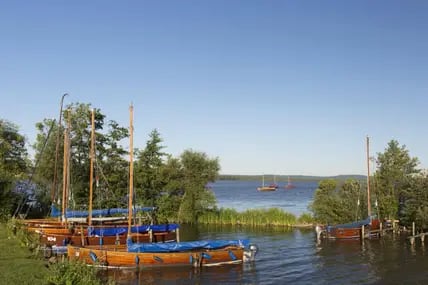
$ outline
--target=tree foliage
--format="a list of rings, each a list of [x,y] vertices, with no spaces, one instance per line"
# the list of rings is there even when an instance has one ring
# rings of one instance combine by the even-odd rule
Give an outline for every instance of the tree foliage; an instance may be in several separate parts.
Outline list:
[[[139,202],[145,204],[156,206],[162,190],[165,185],[165,181],[161,177],[160,172],[163,165],[164,158],[167,154],[161,151],[165,147],[161,145],[162,141],[159,132],[155,129],[150,134],[145,148],[139,153],[135,168],[136,191]]]
[[[362,190],[362,186],[360,182],[354,179],[349,179],[339,186],[336,180],[329,179],[320,181],[318,188],[315,192],[314,200],[309,207],[314,214],[314,218],[319,222],[326,224],[336,224],[350,222],[362,218],[366,218],[366,208],[362,202],[365,197]]]
[[[7,215],[12,214],[16,207],[20,197],[12,191],[17,182],[27,177],[28,164],[27,151],[25,145],[25,140],[24,136],[20,134],[16,125],[4,119],[0,119],[0,210],[0,215]]]
[[[418,164],[418,159],[410,156],[408,151],[404,145],[400,146],[396,140],[391,140],[388,144],[383,153],[378,153],[376,161],[376,170],[370,180],[371,197],[370,201],[372,213],[382,218],[391,219],[400,219],[402,223],[409,225],[414,221],[421,227],[428,228],[428,178],[420,174],[420,169],[417,168]],[[349,180],[344,183],[341,188],[335,186],[334,181],[321,181],[318,188],[315,193],[314,200],[310,207],[314,214],[316,220],[323,223],[340,223],[349,222],[367,217],[367,191],[365,191],[367,186],[356,180]],[[359,206],[354,202],[359,200]]]
[[[134,176],[135,203],[142,206],[154,206],[158,208],[157,214],[159,221],[195,222],[200,214],[207,210],[215,207],[216,203],[213,193],[204,187],[208,182],[212,182],[218,177],[219,163],[217,158],[211,159],[205,153],[188,150],[176,158],[164,151],[163,141],[159,132],[155,128],[150,134],[145,146],[142,150],[136,150],[137,157],[135,161]],[[89,186],[91,130],[91,108],[90,104],[73,103],[66,107],[63,113],[64,122],[59,126],[54,120],[46,119],[37,124],[38,135],[34,145],[36,156],[40,161],[37,173],[36,181],[43,190],[46,197],[50,196],[55,169],[58,174],[55,201],[62,197],[61,193],[64,144],[63,139],[64,130],[69,130],[71,144],[70,157],[70,186],[72,195],[69,204],[69,208],[84,209],[88,206]],[[95,181],[93,197],[93,204],[95,208],[119,207],[126,207],[129,181],[129,163],[128,152],[123,148],[124,140],[129,137],[128,129],[111,120],[106,123],[106,117],[99,109],[95,109],[95,143],[96,147],[95,160]],[[55,167],[57,143],[59,152],[57,164]]]
[[[399,217],[399,205],[404,193],[406,187],[420,171],[417,167],[419,163],[417,158],[410,157],[409,152],[404,145],[400,146],[397,140],[391,140],[388,144],[384,152],[377,154],[377,169],[375,175],[376,186],[375,189],[379,205],[379,211],[384,218],[394,219]]]
[[[402,223],[407,225],[411,225],[414,221],[418,228],[428,229],[428,178],[425,174],[411,178],[408,182],[408,184],[403,187],[402,193],[402,197],[405,201],[400,217]]]
[[[180,157],[183,174],[184,192],[178,213],[179,220],[185,222],[196,222],[199,215],[203,213],[204,211],[215,207],[216,201],[214,194],[206,186],[208,182],[214,182],[217,177],[220,168],[219,163],[217,158],[211,159],[204,153],[191,151],[186,149]]]
[[[35,180],[40,188],[42,188],[49,202],[57,202],[61,198],[63,178],[64,130],[68,129],[70,136],[70,188],[71,192],[70,207],[75,208],[84,208],[88,206],[91,130],[91,108],[90,104],[74,103],[67,106],[63,112],[64,120],[60,126],[53,121],[46,119],[36,125],[38,132],[34,146],[36,159],[39,159]],[[111,121],[105,126],[105,115],[98,109],[94,109],[95,143],[95,169],[93,203],[102,207],[117,206],[120,200],[117,196],[121,194],[125,195],[127,190],[128,164],[123,155],[127,153],[119,143],[123,139],[128,137],[128,130],[118,125],[115,121]],[[57,175],[56,187],[52,186],[55,171]],[[55,166],[55,156],[58,148],[58,161]],[[53,126],[51,133],[48,140],[48,130]],[[51,196],[52,188],[55,195]],[[46,141],[46,148],[42,148]],[[59,143],[59,148],[55,146]]]

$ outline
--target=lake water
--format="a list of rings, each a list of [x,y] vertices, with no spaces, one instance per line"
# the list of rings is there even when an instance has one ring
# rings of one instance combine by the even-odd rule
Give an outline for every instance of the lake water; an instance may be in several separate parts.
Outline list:
[[[297,187],[288,191],[284,187],[285,183],[278,183],[280,187],[275,191],[261,192],[256,190],[260,185],[261,183],[257,181],[219,181],[209,186],[211,187],[216,196],[219,207],[232,208],[241,211],[248,209],[265,208],[280,208],[298,216],[304,212],[308,212],[307,207],[313,198],[313,194],[318,185],[318,182],[292,182]]]
[[[314,284],[428,284],[428,251],[419,241],[413,246],[402,236],[387,235],[377,240],[367,240],[362,244],[358,241],[324,241],[318,245],[313,230],[273,228],[258,228],[223,226],[191,226],[183,225],[180,232],[183,240],[208,239],[226,239],[247,238],[260,247],[255,262],[249,264],[196,269],[190,268],[158,268],[117,272],[116,270],[108,273],[121,284]],[[219,181],[211,186],[218,199],[219,206],[241,210],[251,208],[278,207],[298,215],[305,211],[318,183],[306,182],[295,182],[296,188],[291,190],[279,189],[274,192],[257,192],[258,183],[250,181]]]

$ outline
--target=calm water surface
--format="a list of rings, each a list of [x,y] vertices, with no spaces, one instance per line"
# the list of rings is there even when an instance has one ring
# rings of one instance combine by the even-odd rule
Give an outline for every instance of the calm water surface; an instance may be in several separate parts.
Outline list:
[[[248,209],[261,208],[271,208],[273,207],[280,208],[288,212],[298,215],[304,212],[308,212],[307,207],[313,198],[313,194],[318,185],[318,182],[293,182],[296,188],[289,190],[284,189],[285,183],[278,183],[280,187],[275,191],[261,192],[256,190],[261,184],[261,182],[255,181],[219,181],[211,185],[210,185],[216,197],[219,207],[232,208],[241,211]]]
[[[419,241],[413,248],[403,237],[388,235],[379,240],[366,240],[362,245],[359,241],[331,242],[324,242],[317,244],[314,232],[310,230],[292,229],[294,230],[220,226],[189,226],[183,225],[180,232],[183,240],[208,239],[225,239],[248,238],[260,248],[254,263],[250,264],[196,269],[190,268],[161,268],[125,271],[112,271],[108,274],[116,279],[119,284],[428,284],[428,258],[426,249]],[[297,188],[291,190],[279,189],[275,192],[259,192],[255,189],[259,183],[243,181],[221,181],[211,185],[221,207],[232,207],[241,210],[249,208],[279,207],[296,214],[306,211],[307,204],[311,201],[313,192],[317,185],[316,183],[295,183]]]

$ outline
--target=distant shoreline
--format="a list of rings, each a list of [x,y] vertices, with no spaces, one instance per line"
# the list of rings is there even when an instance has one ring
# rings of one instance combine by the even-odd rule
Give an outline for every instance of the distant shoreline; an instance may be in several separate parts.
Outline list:
[[[366,180],[368,176],[362,175],[347,175],[325,176],[317,176],[295,175],[282,175],[264,174],[265,180],[274,180],[278,182],[283,182],[288,180],[288,176],[293,182],[304,181],[312,181],[316,182],[327,179],[341,180],[342,181],[349,179],[362,180]],[[262,175],[234,175],[220,174],[218,180],[245,180],[249,181],[254,180],[261,180]]]

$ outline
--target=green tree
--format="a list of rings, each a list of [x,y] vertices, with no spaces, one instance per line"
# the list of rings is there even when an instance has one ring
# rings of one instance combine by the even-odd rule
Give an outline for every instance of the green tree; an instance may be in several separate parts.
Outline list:
[[[402,196],[404,201],[405,201],[400,218],[400,222],[405,225],[410,226],[415,221],[416,226],[424,230],[428,229],[428,177],[424,175],[413,176],[411,180],[410,178],[407,184],[403,187]]]
[[[205,153],[197,152],[191,150],[187,150],[182,153],[180,157],[182,167],[184,188],[184,192],[178,213],[178,217],[179,221],[190,223],[197,222],[198,216],[208,210],[215,208],[216,204],[216,200],[214,195],[206,186],[208,182],[214,182],[218,176],[218,173],[220,169],[218,158],[210,159]]]
[[[138,158],[135,165],[135,177],[136,191],[138,203],[156,207],[158,204],[158,200],[161,195],[165,183],[160,174],[161,168],[164,163],[163,161],[167,154],[161,150],[165,147],[161,145],[162,141],[160,134],[155,128],[150,134],[145,149],[138,154]]]
[[[35,161],[38,161],[33,178],[34,184],[35,182],[40,190],[38,200],[44,205],[48,205],[55,201],[57,197],[56,195],[59,191],[59,182],[53,190],[53,186],[54,174],[56,170],[59,179],[60,178],[59,174],[62,173],[63,158],[62,155],[58,155],[57,168],[55,171],[55,160],[56,144],[58,137],[58,131],[59,133],[58,147],[62,154],[63,146],[63,139],[62,135],[63,131],[62,127],[58,125],[56,121],[51,119],[45,119],[41,122],[36,123],[37,134],[35,143],[33,144],[33,148],[35,151]]]
[[[91,104],[73,103],[67,106],[63,112],[63,125],[59,126],[53,121],[46,119],[36,125],[38,133],[34,146],[36,159],[39,160],[35,180],[40,188],[51,198],[47,193],[51,193],[54,171],[58,173],[57,186],[55,190],[54,200],[56,203],[58,196],[61,200],[63,157],[63,134],[65,129],[64,125],[69,126],[71,143],[70,158],[70,187],[73,203],[68,207],[73,208],[86,208],[88,204],[89,190],[90,147],[91,129]],[[127,192],[128,178],[128,162],[123,156],[127,153],[119,143],[123,139],[129,136],[127,129],[119,126],[114,120],[108,121],[107,130],[104,130],[106,117],[99,109],[95,109],[94,119],[95,131],[95,175],[96,179],[93,196],[93,204],[102,207],[117,206],[120,198]],[[55,157],[57,137],[59,137],[59,151],[57,168],[55,171]],[[53,132],[48,136],[50,127]]]
[[[327,179],[319,182],[318,188],[315,191],[314,198],[313,202],[309,205],[309,209],[313,212],[314,218],[317,221],[324,224],[335,223],[337,222],[338,218],[333,212],[339,204],[339,200],[335,194],[335,191],[337,186],[337,182],[332,179]]]
[[[184,174],[183,167],[179,158],[174,158],[170,155],[168,155],[167,161],[160,169],[161,180],[165,182],[162,193],[157,203],[158,207],[157,216],[159,222],[175,222],[179,221],[178,214],[182,200],[182,198],[185,192],[184,178]]]
[[[95,177],[96,176],[98,182],[95,188],[95,194],[94,205],[98,205],[98,208],[119,207],[127,207],[127,201],[126,196],[128,192],[129,174],[129,160],[127,159],[128,153],[119,142],[129,137],[129,133],[128,129],[120,126],[116,121],[110,120],[108,123],[107,133],[102,136],[98,135],[97,139],[96,150]]]
[[[340,186],[337,181],[332,179],[329,179],[320,181],[320,182],[314,196],[314,201],[310,204],[309,209],[313,212],[315,220],[321,223],[328,224],[337,224],[350,222],[367,217],[366,208],[364,205],[364,201],[365,197],[361,188],[361,183],[353,178],[346,181]]]
[[[409,152],[404,145],[400,146],[397,140],[391,140],[383,153],[378,153],[377,157],[376,184],[376,190],[378,198],[379,210],[384,217],[392,219],[398,217],[399,203],[400,199],[403,199],[403,192],[413,176],[421,172],[417,167],[419,163],[417,158],[410,157]]]
[[[17,181],[24,179],[27,177],[28,162],[27,153],[24,136],[20,134],[16,125],[4,119],[0,119],[0,210],[0,215],[11,215],[17,206],[18,202],[21,197],[18,196],[12,191]]]

